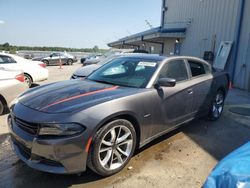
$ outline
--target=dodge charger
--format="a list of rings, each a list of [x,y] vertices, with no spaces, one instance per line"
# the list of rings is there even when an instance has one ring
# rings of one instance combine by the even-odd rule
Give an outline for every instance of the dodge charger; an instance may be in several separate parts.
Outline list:
[[[228,92],[229,80],[228,74],[222,71],[213,69],[206,61],[198,58],[182,56],[174,57],[167,57],[145,54],[131,54],[112,59],[104,65],[85,78],[54,83],[37,87],[29,90],[20,96],[12,103],[11,110],[8,120],[14,150],[18,157],[29,166],[40,171],[63,174],[71,174],[83,172],[88,167],[96,173],[103,176],[108,176],[118,172],[125,167],[133,155],[135,150],[145,145],[156,138],[196,118],[205,117],[210,120],[218,120],[222,114],[225,98]]]

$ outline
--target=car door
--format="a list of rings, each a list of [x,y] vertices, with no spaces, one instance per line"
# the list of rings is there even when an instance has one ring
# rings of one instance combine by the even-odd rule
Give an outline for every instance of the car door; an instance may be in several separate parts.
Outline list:
[[[53,65],[58,65],[59,63],[59,53],[53,53],[52,55],[51,53],[50,60],[50,64]]]
[[[0,55],[0,67],[4,67],[4,68],[16,70],[20,70],[20,68],[17,64],[17,63],[12,57],[5,55]]]
[[[195,99],[193,107],[194,115],[197,116],[201,115],[206,112],[209,109],[212,97],[212,93],[210,92],[212,87],[213,81],[213,77],[211,73],[211,66],[207,63],[193,59],[187,59],[189,70],[192,77],[191,78],[193,85],[193,94]]]
[[[156,90],[157,94],[156,96],[157,100],[153,100],[157,102],[158,110],[155,109],[153,113],[154,113],[155,122],[159,122],[159,118],[160,119],[162,126],[157,132],[172,128],[188,120],[192,117],[193,101],[194,101],[193,94],[193,85],[189,75],[188,68],[186,62],[182,59],[178,59],[176,60],[172,60],[166,63],[163,67],[158,76],[158,78],[174,78],[176,81],[176,85],[173,87],[162,87]]]
[[[59,55],[58,60],[59,58],[58,63],[61,58],[62,65],[63,64],[67,64],[68,58],[66,54],[64,53],[59,53]]]

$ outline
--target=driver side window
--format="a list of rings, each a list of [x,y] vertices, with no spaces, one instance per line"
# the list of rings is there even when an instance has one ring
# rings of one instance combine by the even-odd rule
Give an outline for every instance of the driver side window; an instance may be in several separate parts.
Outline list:
[[[176,82],[178,82],[183,81],[188,79],[188,74],[185,62],[182,60],[174,60],[169,62],[163,67],[159,76],[159,78],[172,78],[176,80]]]

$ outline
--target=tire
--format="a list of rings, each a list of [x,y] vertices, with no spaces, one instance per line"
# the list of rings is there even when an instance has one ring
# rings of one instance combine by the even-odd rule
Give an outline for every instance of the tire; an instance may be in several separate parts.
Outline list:
[[[68,65],[73,65],[73,60],[72,59],[68,59],[67,64]]]
[[[224,93],[222,90],[218,90],[213,99],[212,102],[209,112],[207,119],[211,121],[213,121],[217,120],[221,117],[224,107],[225,94]]]
[[[4,103],[0,97],[0,115],[3,115],[4,113],[5,108]]]
[[[109,176],[119,172],[125,167],[133,155],[135,150],[136,142],[136,134],[135,130],[133,126],[129,121],[123,119],[119,119],[111,122],[107,124],[97,131],[93,139],[92,146],[91,146],[88,158],[88,167],[93,171],[98,174],[102,176]]]
[[[47,66],[49,66],[49,62],[50,61],[46,60],[41,61]]]
[[[24,74],[24,80],[26,81],[24,81],[26,85],[30,88],[33,82],[31,77],[27,74]]]

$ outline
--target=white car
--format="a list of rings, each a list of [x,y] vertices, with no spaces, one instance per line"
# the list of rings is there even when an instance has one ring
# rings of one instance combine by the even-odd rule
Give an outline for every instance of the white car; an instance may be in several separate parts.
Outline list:
[[[39,61],[33,61],[25,59],[19,56],[5,53],[0,53],[0,67],[1,67],[14,70],[22,70],[24,73],[25,78],[25,82],[29,87],[33,84],[31,83],[42,81],[48,79],[48,75],[49,75],[47,68],[46,70],[46,66],[43,62]]]
[[[22,71],[13,70],[9,70],[2,68],[0,68],[0,115],[1,115],[5,112],[6,112],[11,101],[12,101],[22,93],[29,88],[27,86],[24,82],[24,75]]]

